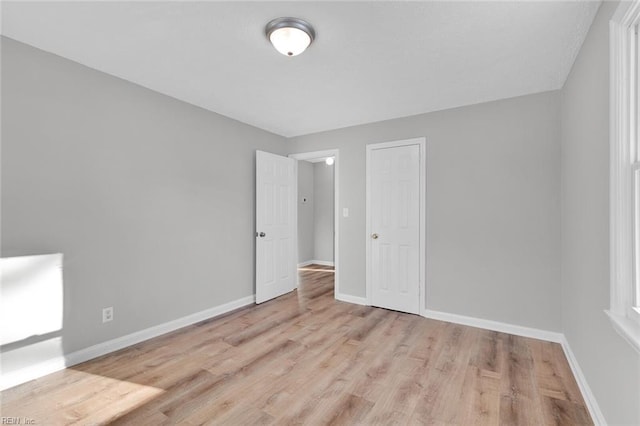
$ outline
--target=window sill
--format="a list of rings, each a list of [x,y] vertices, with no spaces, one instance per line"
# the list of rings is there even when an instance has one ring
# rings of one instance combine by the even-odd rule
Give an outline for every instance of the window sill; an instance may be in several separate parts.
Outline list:
[[[619,334],[634,348],[636,352],[640,353],[640,324],[630,319],[625,316],[613,313],[608,310],[604,311],[608,315],[615,330]]]

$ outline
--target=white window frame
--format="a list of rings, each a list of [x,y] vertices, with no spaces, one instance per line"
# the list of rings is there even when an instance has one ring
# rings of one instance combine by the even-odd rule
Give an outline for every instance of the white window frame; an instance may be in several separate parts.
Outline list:
[[[640,353],[640,284],[636,279],[640,274],[640,246],[636,236],[640,234],[636,218],[640,202],[635,195],[635,172],[638,168],[637,137],[639,128],[638,101],[639,72],[637,27],[640,23],[640,0],[621,3],[610,21],[610,133],[610,263],[611,283],[610,310],[606,311],[609,316],[616,331],[622,336]]]

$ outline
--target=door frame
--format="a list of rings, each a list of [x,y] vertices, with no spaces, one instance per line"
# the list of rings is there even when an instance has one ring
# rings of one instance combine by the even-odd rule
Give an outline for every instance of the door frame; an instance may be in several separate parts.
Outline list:
[[[340,163],[339,156],[339,149],[330,149],[328,150],[289,154],[289,157],[298,160],[311,160],[323,157],[334,156],[334,246],[334,298],[339,299],[341,294],[339,285],[340,271],[339,265],[340,261],[339,252],[339,244],[340,240],[339,235],[340,210],[339,205],[339,167]],[[298,264],[298,234],[296,225],[295,234],[295,251],[294,255],[296,264]],[[298,169],[296,164],[296,184],[297,182],[297,173]],[[297,199],[297,191],[296,193],[296,201]],[[297,281],[297,286],[300,284]]]
[[[372,244],[370,236],[372,232],[371,225],[371,156],[373,150],[406,146],[418,145],[420,150],[420,158],[419,163],[420,175],[419,180],[420,186],[419,193],[420,197],[419,204],[419,226],[420,230],[419,241],[419,294],[420,298],[419,309],[419,315],[425,316],[426,310],[426,202],[427,195],[426,164],[426,137],[417,138],[370,144],[366,144],[366,260],[366,297],[367,305],[372,306],[372,273],[371,256],[372,252],[371,245]]]

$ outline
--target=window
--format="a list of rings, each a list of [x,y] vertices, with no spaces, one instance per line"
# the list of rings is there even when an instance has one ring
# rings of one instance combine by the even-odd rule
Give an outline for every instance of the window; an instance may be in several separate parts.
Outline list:
[[[640,353],[640,144],[639,140],[640,128],[640,41],[638,37],[638,29],[640,22],[640,0],[621,3],[612,19],[610,28],[611,54],[611,201],[611,307],[608,313],[616,330]]]

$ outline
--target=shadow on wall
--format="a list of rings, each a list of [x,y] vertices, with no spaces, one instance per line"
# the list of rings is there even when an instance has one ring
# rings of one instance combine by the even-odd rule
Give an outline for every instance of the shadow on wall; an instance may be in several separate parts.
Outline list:
[[[2,375],[0,382],[0,390],[9,387],[23,380],[26,369],[32,370],[35,364],[63,359],[62,335],[64,312],[64,301],[62,265],[63,255],[58,253],[44,255],[9,257],[0,260],[0,347],[1,357],[0,364]]]

